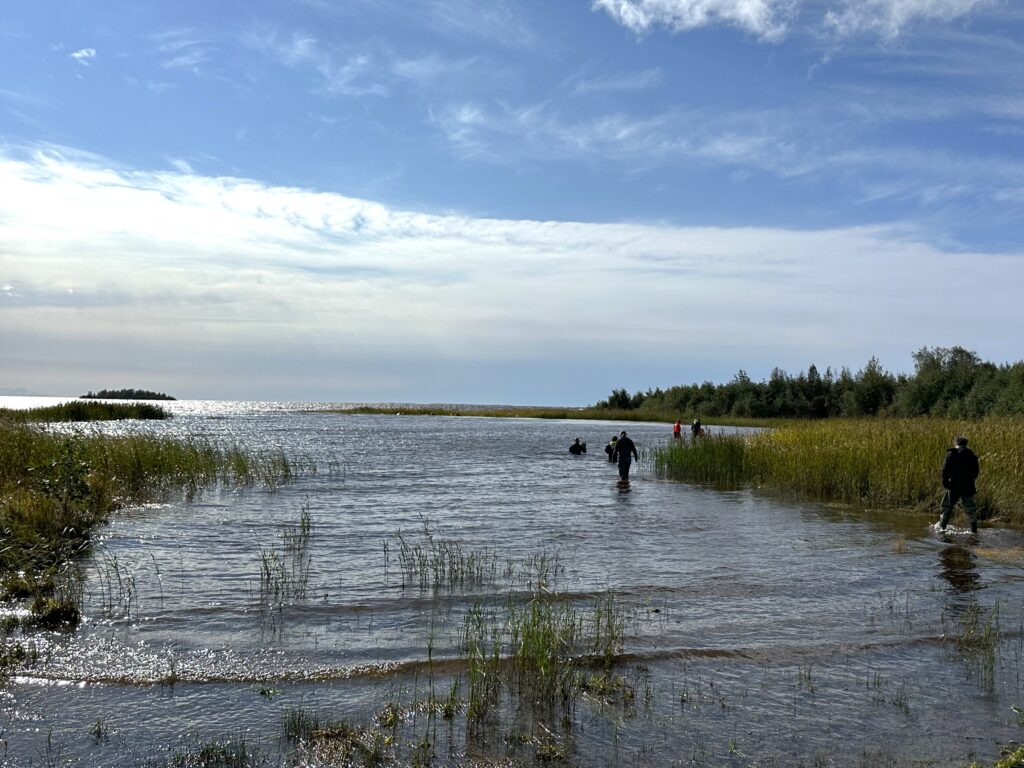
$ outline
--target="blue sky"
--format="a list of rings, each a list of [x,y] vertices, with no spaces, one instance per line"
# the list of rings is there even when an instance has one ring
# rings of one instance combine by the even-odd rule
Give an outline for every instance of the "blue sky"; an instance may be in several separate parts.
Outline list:
[[[0,393],[68,394],[111,386],[154,387],[183,397],[586,404],[611,391],[729,378],[740,368],[761,379],[777,365],[794,372],[810,365],[859,368],[874,354],[891,370],[909,369],[914,349],[961,344],[996,362],[1019,360],[1020,287],[1024,273],[1024,7],[1008,0],[574,0],[308,0],[136,3],[113,1],[13,4],[0,19]]]

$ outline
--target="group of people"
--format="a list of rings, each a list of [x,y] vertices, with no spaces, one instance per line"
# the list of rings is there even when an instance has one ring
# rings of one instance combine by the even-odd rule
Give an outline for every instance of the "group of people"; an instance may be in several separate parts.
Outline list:
[[[639,459],[638,453],[634,442],[628,436],[625,430],[618,435],[613,435],[611,439],[605,448],[609,463],[617,463],[620,482],[628,483],[629,472],[633,458]],[[586,453],[586,444],[577,437],[569,447],[569,453],[578,456]]]
[[[947,450],[941,469],[941,480],[944,490],[938,527],[945,532],[957,502],[961,503],[973,534],[978,533],[978,511],[974,498],[977,492],[976,483],[980,470],[978,457],[968,446],[968,438],[958,435],[953,442],[953,446]],[[627,483],[632,460],[639,458],[635,443],[624,430],[617,435],[613,435],[604,450],[610,463],[617,463],[620,482]],[[586,445],[577,437],[569,448],[570,454],[579,455],[586,453]],[[693,438],[704,435],[701,419],[697,416],[690,427]],[[678,419],[673,426],[673,437],[681,440],[682,424]]]
[[[690,426],[692,437],[695,438],[704,436],[704,429],[700,417],[696,417]],[[673,426],[673,439],[682,439],[682,420],[677,420]]]
[[[630,466],[633,458],[638,459],[638,453],[634,442],[627,435],[626,431],[622,431],[617,437],[613,435],[605,450],[609,463],[617,463],[620,482],[628,482]]]

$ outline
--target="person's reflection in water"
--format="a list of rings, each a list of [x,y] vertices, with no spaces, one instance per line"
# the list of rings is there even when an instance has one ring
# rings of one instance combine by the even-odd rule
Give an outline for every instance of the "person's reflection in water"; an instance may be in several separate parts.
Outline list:
[[[976,555],[966,547],[958,545],[943,548],[939,554],[941,568],[940,575],[951,585],[951,591],[958,593],[970,592],[981,588],[981,580],[976,568]]]

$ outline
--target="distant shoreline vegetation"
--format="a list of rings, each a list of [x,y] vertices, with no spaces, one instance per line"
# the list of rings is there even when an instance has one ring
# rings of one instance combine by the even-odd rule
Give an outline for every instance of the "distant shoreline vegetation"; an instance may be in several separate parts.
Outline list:
[[[320,411],[326,413],[426,416],[461,416],[649,422],[668,422],[700,416],[706,425],[723,424],[738,426],[778,426],[780,422],[837,418],[933,416],[951,418],[980,418],[988,416],[1024,416],[1024,361],[1001,365],[982,361],[975,352],[959,347],[924,348],[913,354],[915,369],[913,375],[888,373],[873,356],[855,375],[845,366],[835,373],[830,367],[822,374],[814,365],[794,376],[776,367],[767,381],[755,382],[742,369],[725,385],[708,382],[629,393],[625,388],[613,390],[608,398],[586,407],[419,404],[376,404]]]
[[[350,408],[337,408],[314,411],[318,413],[408,416],[444,416],[506,418],[522,418],[643,422],[673,421],[676,417],[666,412],[643,411],[600,408],[594,406],[582,407],[508,406],[443,405],[407,405],[381,404],[377,405],[363,405]],[[729,419],[729,425],[740,425],[760,426],[769,423],[764,419]]]
[[[147,390],[131,389],[108,390],[104,389],[94,393],[90,391],[86,394],[81,396],[82,399],[116,399],[139,400],[157,400],[172,401],[177,399],[167,394]]]
[[[24,409],[0,409],[0,421],[21,423],[28,422],[78,422],[124,420],[132,419],[143,420],[160,420],[171,418],[172,414],[160,406],[146,403],[121,403],[87,402],[77,400],[52,406]]]
[[[776,367],[767,381],[755,382],[741,369],[727,384],[691,384],[630,394],[624,389],[613,390],[610,396],[593,407],[599,411],[659,415],[718,417],[752,419],[815,419],[874,416],[897,417],[934,416],[952,418],[973,418],[1024,415],[1024,360],[1004,366],[982,361],[975,352],[957,346],[950,348],[924,348],[913,354],[916,369],[912,375],[887,373],[874,356],[856,375],[844,366],[838,373],[826,368],[824,375],[813,365],[795,377]]]

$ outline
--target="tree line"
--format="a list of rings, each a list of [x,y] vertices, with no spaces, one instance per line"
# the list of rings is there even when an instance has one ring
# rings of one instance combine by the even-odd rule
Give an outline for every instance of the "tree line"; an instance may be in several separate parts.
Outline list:
[[[873,416],[915,416],[930,415],[963,418],[1024,414],[1024,361],[999,365],[982,361],[975,352],[956,346],[923,348],[913,354],[914,374],[896,374],[886,371],[874,356],[855,374],[845,367],[837,372],[828,367],[823,374],[813,365],[795,376],[775,367],[767,381],[755,382],[742,369],[726,384],[703,383],[660,388],[629,394],[626,389],[615,389],[607,399],[596,403],[595,408],[707,416],[815,418]]]
[[[103,389],[98,392],[89,391],[87,394],[80,396],[84,399],[119,399],[142,400],[174,400],[177,399],[167,394],[153,391],[131,388],[113,390]]]

